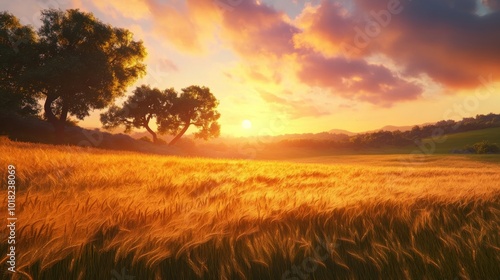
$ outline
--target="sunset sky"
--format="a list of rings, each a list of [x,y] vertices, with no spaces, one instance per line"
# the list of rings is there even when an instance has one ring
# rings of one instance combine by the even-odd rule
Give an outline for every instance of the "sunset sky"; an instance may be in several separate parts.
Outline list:
[[[222,134],[240,136],[246,135],[321,132],[336,128],[357,132],[375,129],[387,125],[408,125],[439,121],[443,119],[459,119],[491,112],[500,113],[500,0],[445,0],[391,1],[355,0],[351,1],[217,0],[106,0],[28,0],[24,1],[1,1],[0,10],[10,11],[24,23],[39,27],[40,10],[47,8],[78,8],[92,13],[103,22],[131,30],[136,40],[143,40],[148,52],[146,62],[148,75],[129,88],[130,93],[137,85],[148,84],[162,89],[173,87],[179,90],[192,84],[208,86],[220,101]],[[79,124],[86,127],[100,127],[99,112],[95,112]]]

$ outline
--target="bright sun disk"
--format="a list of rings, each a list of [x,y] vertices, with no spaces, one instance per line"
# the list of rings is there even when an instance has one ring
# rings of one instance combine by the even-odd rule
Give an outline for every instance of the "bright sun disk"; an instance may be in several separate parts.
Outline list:
[[[245,129],[249,129],[253,126],[252,125],[251,121],[247,120],[244,120],[242,123],[242,127]]]

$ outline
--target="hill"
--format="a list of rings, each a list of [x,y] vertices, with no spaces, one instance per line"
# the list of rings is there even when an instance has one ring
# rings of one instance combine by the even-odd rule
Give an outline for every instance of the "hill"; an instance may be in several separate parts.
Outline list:
[[[472,145],[479,142],[484,141],[488,141],[492,143],[500,144],[500,127],[484,129],[446,135],[444,143],[435,143],[435,153],[444,154],[449,154],[453,150],[458,149],[462,149],[466,146]],[[422,142],[426,143],[430,143],[434,142],[431,138],[427,138]]]
[[[65,138],[63,143],[57,143],[54,139],[54,129],[51,124],[43,120],[34,117],[18,116],[20,115],[0,113],[0,135],[4,135],[13,140],[18,141],[51,144],[57,144],[81,146],[87,146],[111,150],[120,150],[169,155],[180,154],[186,153],[177,147],[168,147],[164,145],[161,146],[135,139],[127,135],[119,133],[115,134],[97,129],[87,129],[74,125],[68,124],[65,130]]]
[[[347,130],[337,129],[331,129],[333,130],[329,130],[328,133],[333,134],[344,134],[350,136],[357,134],[357,133],[352,132]]]
[[[398,130],[403,132],[404,131],[409,131],[415,126],[399,126],[387,125],[379,129],[363,132],[366,133],[370,133],[380,131],[389,131],[391,132],[398,131]]]

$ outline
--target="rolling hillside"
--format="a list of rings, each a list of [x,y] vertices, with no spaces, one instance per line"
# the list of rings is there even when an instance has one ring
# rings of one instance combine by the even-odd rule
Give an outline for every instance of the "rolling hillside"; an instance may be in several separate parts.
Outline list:
[[[450,134],[446,136],[446,140],[442,143],[436,143],[435,153],[442,154],[448,154],[454,149],[463,149],[465,146],[474,144],[475,143],[483,141],[488,141],[492,143],[500,144],[500,127],[495,128],[491,128],[487,129],[477,130],[454,134]],[[429,143],[432,139],[426,139],[423,141]]]

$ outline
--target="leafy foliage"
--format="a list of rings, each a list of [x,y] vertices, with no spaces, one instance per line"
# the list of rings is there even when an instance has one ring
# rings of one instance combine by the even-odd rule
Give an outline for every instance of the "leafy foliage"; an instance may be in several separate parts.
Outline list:
[[[38,95],[33,86],[36,81],[26,78],[26,72],[37,60],[36,43],[37,37],[35,31],[29,26],[23,26],[15,16],[6,12],[0,12],[0,97],[0,109],[4,111],[8,111],[24,115],[35,115],[39,112],[40,108],[37,102]]]
[[[487,141],[484,141],[473,144],[472,146],[467,146],[466,149],[474,153],[479,154],[491,154],[500,153],[500,148],[497,144],[491,143]]]
[[[145,128],[153,135],[153,142],[158,142],[157,134],[150,128],[150,121],[155,120],[158,127],[162,128],[162,126],[171,124],[167,121],[171,118],[169,112],[172,107],[176,97],[176,92],[172,89],[168,89],[162,92],[158,89],[143,85],[135,89],[132,96],[131,94],[121,107],[114,105],[110,107],[106,113],[101,114],[101,121],[106,129],[114,128],[123,125],[127,134],[134,128]]]
[[[101,121],[106,129],[114,128],[123,125],[127,134],[134,128],[145,128],[153,136],[153,140],[156,144],[159,140],[156,133],[151,128],[149,124],[153,119],[156,123],[159,134],[170,134],[175,136],[169,144],[172,145],[178,142],[178,141],[191,126],[197,127],[199,129],[195,134],[196,138],[206,139],[219,136],[220,130],[220,126],[217,121],[221,115],[215,110],[218,105],[217,100],[207,87],[193,86],[183,89],[180,95],[172,88],[161,91],[158,89],[143,85],[135,89],[133,93],[121,107],[115,105],[109,108],[109,110],[101,115]]]
[[[127,87],[139,77],[145,73],[145,66],[142,62],[146,55],[146,51],[141,41],[134,41],[130,32],[125,29],[113,27],[98,20],[91,14],[72,9],[65,11],[51,9],[42,11],[42,24],[36,38],[29,28],[21,28],[30,40],[28,45],[35,44],[35,59],[28,61],[21,61],[17,64],[7,63],[26,70],[23,76],[25,80],[36,81],[27,88],[46,97],[44,107],[45,116],[59,132],[63,131],[68,116],[72,115],[79,119],[84,119],[91,110],[105,108],[118,97],[123,96]],[[13,19],[11,26],[16,26],[17,19]],[[17,88],[25,85],[22,83],[16,83]]]
[[[160,131],[167,131],[171,134],[177,136],[170,142],[170,146],[176,143],[189,128],[190,126],[194,126],[198,128],[198,131],[194,133],[195,138],[198,138],[206,140],[210,138],[219,136],[220,132],[220,126],[218,122],[220,115],[216,108],[219,103],[208,87],[192,86],[182,89],[182,92],[176,100],[172,109],[172,113],[174,116],[173,121],[170,119],[165,119],[168,123],[160,127]]]

